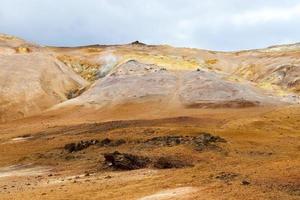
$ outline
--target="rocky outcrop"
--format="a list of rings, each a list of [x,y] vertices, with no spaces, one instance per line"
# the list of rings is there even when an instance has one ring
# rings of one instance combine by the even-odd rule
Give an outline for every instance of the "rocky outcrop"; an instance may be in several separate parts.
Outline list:
[[[108,153],[104,154],[105,162],[106,165],[111,168],[118,170],[131,170],[143,168],[147,167],[150,163],[151,163],[149,158],[141,156],[134,155],[125,153],[121,153],[117,151],[116,151],[112,153]]]

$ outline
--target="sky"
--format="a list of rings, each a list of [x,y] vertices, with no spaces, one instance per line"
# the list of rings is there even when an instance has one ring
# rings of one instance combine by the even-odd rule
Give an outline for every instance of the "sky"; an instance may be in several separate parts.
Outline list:
[[[42,45],[69,46],[75,46],[91,44],[120,44],[129,43],[136,40],[149,44],[167,44],[180,47],[192,47],[205,49],[231,51],[245,49],[263,48],[271,45],[300,42],[300,0],[294,0],[0,0],[0,33],[11,34]]]

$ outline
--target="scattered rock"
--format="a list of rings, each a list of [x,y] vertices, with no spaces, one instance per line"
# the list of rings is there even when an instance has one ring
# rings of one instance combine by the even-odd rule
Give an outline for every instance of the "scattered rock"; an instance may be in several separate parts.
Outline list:
[[[250,185],[250,182],[246,180],[243,180],[242,183],[242,185]]]
[[[66,150],[70,153],[78,151],[80,151],[89,147],[89,146],[94,145],[100,142],[97,140],[90,140],[88,141],[81,141],[78,143],[74,143],[66,144],[64,148]]]
[[[177,168],[192,167],[190,166],[194,166],[183,161],[176,158],[166,157],[161,157],[154,163],[154,167],[160,169],[164,169]]]
[[[77,143],[70,143],[65,145],[64,149],[68,151],[70,153],[80,151],[89,147],[89,146],[96,145],[101,147],[108,146],[114,147],[117,146],[121,145],[127,142],[123,139],[113,140],[107,138],[102,140],[101,141],[93,139],[94,140],[82,141],[81,141]]]
[[[298,183],[296,182],[292,183],[294,182],[290,182],[288,183],[283,183],[282,185],[282,183],[276,186],[280,191],[282,191],[286,192],[291,195],[296,196],[300,196],[300,185],[299,181]]]
[[[188,143],[189,137],[190,136],[162,136],[160,137],[155,137],[150,139],[146,141],[145,140],[145,144],[159,146],[175,146],[180,144],[184,144]]]
[[[114,140],[112,140],[107,138],[105,139],[104,139],[97,144],[97,145],[102,147],[105,146],[111,146],[113,147],[121,145],[125,143],[126,143],[126,141],[122,139]]]
[[[214,144],[215,143],[220,142],[225,143],[226,141],[226,140],[218,136],[214,136],[208,133],[202,133],[201,135],[194,137],[192,142],[193,144],[196,148],[196,150],[201,151],[205,149],[220,149],[219,147]]]
[[[218,174],[215,178],[226,182],[232,181],[240,175],[232,172],[222,172]]]
[[[226,140],[218,136],[211,135],[210,133],[206,133],[204,132],[199,135],[200,136],[195,137],[197,141],[198,140],[199,140],[204,143],[208,143],[221,142],[226,142]]]
[[[121,153],[117,151],[113,152],[115,153],[108,153],[104,154],[105,162],[106,166],[110,167],[117,170],[132,170],[137,169],[144,168],[149,165],[150,161],[150,159],[145,157],[129,154],[123,153]]]
[[[165,136],[155,137],[145,141],[144,143],[148,145],[163,146],[169,146],[169,147],[178,145],[183,144],[189,144],[195,146],[197,150],[202,150],[209,147],[218,147],[212,144],[214,143],[221,142],[226,142],[226,140],[218,136],[214,136],[208,133],[204,132],[197,136]]]
[[[144,168],[150,166],[150,165],[158,169],[166,169],[177,168],[192,167],[193,165],[191,164],[174,157],[160,157],[157,159],[151,159],[146,157],[129,154],[123,153],[116,151],[113,153],[108,153],[104,154],[105,162],[105,166],[108,167],[119,170],[131,170]]]

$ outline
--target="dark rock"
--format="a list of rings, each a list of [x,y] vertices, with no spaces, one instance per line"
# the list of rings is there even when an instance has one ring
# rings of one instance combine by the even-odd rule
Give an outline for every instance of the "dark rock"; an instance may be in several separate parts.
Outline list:
[[[105,139],[104,139],[97,144],[97,145],[101,147],[106,146],[113,146],[111,147],[119,146],[125,143],[126,143],[126,141],[122,139],[116,140],[112,140],[107,138]]]
[[[150,139],[144,142],[149,145],[166,146],[175,146],[180,144],[184,144],[188,142],[189,138],[189,136],[164,136],[160,137],[155,137]]]
[[[130,154],[122,153],[116,151],[113,153],[108,153],[104,154],[105,162],[106,166],[110,167],[114,169],[121,170],[131,170],[143,168],[148,167],[146,166],[150,163],[150,159],[140,156]]]
[[[24,138],[28,138],[33,136],[30,134],[25,134],[21,136],[20,137]]]
[[[192,165],[178,159],[169,157],[161,157],[154,163],[154,167],[159,169],[163,169],[178,168],[191,167]]]
[[[68,143],[70,144],[66,144],[64,147],[64,149],[70,151],[68,152],[72,152],[75,151],[76,147],[76,144],[74,143]]]
[[[208,133],[202,132],[204,133],[200,133],[200,135],[196,136],[167,136],[155,137],[145,141],[144,143],[147,145],[164,146],[174,146],[182,144],[189,144],[195,146],[197,150],[202,150],[208,148],[213,148],[211,147],[217,148],[217,146],[212,144],[214,143],[221,142],[226,142],[226,140],[218,136],[214,136]]]
[[[70,153],[78,151],[80,151],[89,147],[89,146],[94,145],[100,142],[97,140],[90,140],[88,141],[81,141],[78,143],[74,143],[66,144],[64,148],[66,150]]]
[[[113,141],[107,138],[105,139],[104,139],[101,141],[100,141],[98,145],[100,146],[104,146],[109,144]]]
[[[138,41],[135,41],[130,44],[132,45],[139,45],[143,46],[147,44],[143,43],[142,43]]]
[[[242,183],[242,185],[250,185],[250,182],[245,180],[243,180]]]

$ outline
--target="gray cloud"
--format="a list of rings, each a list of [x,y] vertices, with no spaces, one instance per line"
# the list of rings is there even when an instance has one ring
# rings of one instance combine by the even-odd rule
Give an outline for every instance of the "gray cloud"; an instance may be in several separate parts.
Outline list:
[[[126,43],[137,40],[153,44],[170,44],[176,46],[183,46],[222,50],[231,50],[257,48],[280,43],[300,41],[300,2],[295,0],[253,0],[249,1],[239,0],[146,0],[57,0],[1,0],[0,13],[0,32],[16,35],[38,43],[48,45],[71,46],[100,43],[105,44]]]

